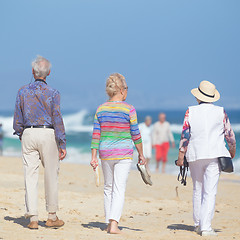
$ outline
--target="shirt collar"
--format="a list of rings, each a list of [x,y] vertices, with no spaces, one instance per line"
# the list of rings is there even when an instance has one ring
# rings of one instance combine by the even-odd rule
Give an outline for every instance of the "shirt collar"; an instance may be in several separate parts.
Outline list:
[[[48,83],[44,80],[42,79],[36,79],[35,82],[39,82],[37,81],[42,82],[46,84]]]

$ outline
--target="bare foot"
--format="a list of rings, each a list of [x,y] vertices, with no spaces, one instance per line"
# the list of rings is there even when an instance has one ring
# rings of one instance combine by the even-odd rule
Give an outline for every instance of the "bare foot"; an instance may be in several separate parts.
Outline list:
[[[122,234],[122,232],[118,227],[115,229],[111,228],[109,231],[110,234]]]
[[[121,234],[122,232],[118,227],[118,222],[114,220],[111,220],[110,223],[109,229],[108,233],[113,234]]]
[[[109,232],[110,230],[110,222],[104,230],[105,231]]]

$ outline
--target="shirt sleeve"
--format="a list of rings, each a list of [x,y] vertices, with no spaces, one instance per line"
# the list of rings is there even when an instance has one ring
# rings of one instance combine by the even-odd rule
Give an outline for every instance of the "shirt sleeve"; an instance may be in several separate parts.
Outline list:
[[[19,90],[17,96],[16,100],[14,116],[13,125],[14,133],[12,134],[19,136],[20,140],[24,129],[23,120],[23,115],[21,105],[21,99],[20,92]]]
[[[59,148],[64,149],[66,149],[66,143],[65,130],[63,121],[60,109],[60,93],[57,91],[56,91],[53,96],[52,114],[52,122],[55,132],[56,139],[58,144]]]
[[[235,135],[231,127],[231,125],[228,117],[224,109],[224,118],[223,122],[224,126],[224,135],[229,147],[229,150],[236,149],[236,144]]]
[[[187,149],[189,142],[190,136],[190,132],[189,115],[189,109],[188,109],[185,114],[185,118],[184,119],[182,132],[181,137],[179,148],[180,151],[185,153],[187,150]]]
[[[129,117],[130,115],[130,131],[134,144],[137,144],[142,143],[141,135],[139,129],[137,119],[137,114],[135,108],[132,106],[130,110]]]
[[[152,145],[156,145],[157,133],[157,129],[156,122],[153,126],[152,131]]]
[[[173,144],[174,140],[174,139],[172,131],[171,132],[170,123],[169,126],[168,131],[169,139]]]
[[[93,131],[92,136],[91,149],[99,149],[99,146],[101,134],[101,130],[100,125],[97,114],[98,110],[97,109],[95,116],[94,115],[94,120]]]

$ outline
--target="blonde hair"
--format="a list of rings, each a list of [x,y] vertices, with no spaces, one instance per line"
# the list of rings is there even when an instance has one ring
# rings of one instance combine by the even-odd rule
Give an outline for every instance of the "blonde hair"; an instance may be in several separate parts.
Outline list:
[[[106,91],[109,97],[111,98],[116,95],[116,94],[120,92],[120,90],[126,87],[126,81],[124,76],[118,73],[112,73],[108,78],[106,82]]]

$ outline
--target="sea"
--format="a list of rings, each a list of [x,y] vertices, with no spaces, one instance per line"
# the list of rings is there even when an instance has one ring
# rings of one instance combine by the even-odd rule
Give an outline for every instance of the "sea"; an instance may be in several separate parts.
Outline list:
[[[91,158],[91,152],[90,147],[94,113],[95,112],[91,110],[82,109],[78,111],[69,111],[63,112],[63,117],[65,125],[67,142],[67,156],[64,162],[66,162],[89,165]],[[185,111],[183,110],[168,110],[164,111],[154,110],[137,110],[138,118],[138,123],[144,122],[144,118],[148,115],[152,117],[153,123],[157,121],[159,112],[164,112],[167,117],[167,121],[170,122],[176,145],[176,148],[170,148],[168,156],[168,162],[166,168],[166,172],[169,174],[177,174],[180,169],[174,165],[178,155],[178,147],[180,139]],[[0,111],[0,121],[3,125],[4,138],[3,141],[3,156],[12,156],[21,157],[21,145],[18,137],[14,136],[12,127],[13,119],[13,111]],[[233,160],[235,171],[236,174],[240,174],[240,110],[226,110],[236,137],[237,145],[237,149],[236,156]],[[150,170],[155,171],[155,166],[154,151],[153,156],[150,162]],[[132,168],[136,170],[137,154],[135,150]]]

